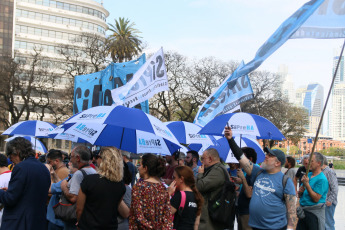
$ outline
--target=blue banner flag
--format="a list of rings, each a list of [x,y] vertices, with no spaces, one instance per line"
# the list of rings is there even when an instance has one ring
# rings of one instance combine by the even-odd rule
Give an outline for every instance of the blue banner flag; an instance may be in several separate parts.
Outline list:
[[[146,61],[145,54],[144,54],[136,60],[131,61],[122,63],[112,63],[103,70],[102,71],[90,74],[77,76],[75,77],[74,90],[74,101],[73,110],[74,114],[82,111],[92,107],[103,105],[112,105],[113,103],[111,92],[112,89],[120,87],[126,84]],[[144,112],[149,113],[148,100],[137,105],[136,108],[142,109]]]
[[[199,110],[194,121],[197,124],[203,126],[207,124],[212,119],[217,116],[228,112],[243,102],[249,100],[253,98],[253,91],[249,79],[247,75],[240,77],[235,78],[234,76],[237,76],[237,71],[245,64],[242,62],[239,67],[235,70],[233,74],[228,76],[222,83],[214,93],[208,98],[206,100]]]
[[[253,71],[257,68],[273,53],[287,41],[299,28],[315,11],[323,2],[325,0],[312,0],[307,2],[292,15],[280,25],[280,26],[266,42],[260,47],[255,56],[253,60],[248,63],[236,73],[240,76],[245,75]]]
[[[325,0],[319,7],[292,36],[291,38],[309,38],[324,39],[345,38],[345,0]]]
[[[237,82],[242,82],[250,84],[249,80],[247,76],[248,74],[256,69],[274,52],[287,41],[320,6],[325,0],[311,0],[305,4],[286,20],[281,25],[265,43],[260,47],[255,56],[254,59],[245,65],[242,63],[231,76],[228,77],[222,84],[204,103],[199,110],[194,122],[200,125],[204,125],[214,118],[216,116],[220,114],[225,113],[240,103],[253,98],[253,94],[251,86],[238,91],[237,98],[232,95],[228,96],[230,91],[229,86],[230,82],[234,82],[238,78],[242,78]]]

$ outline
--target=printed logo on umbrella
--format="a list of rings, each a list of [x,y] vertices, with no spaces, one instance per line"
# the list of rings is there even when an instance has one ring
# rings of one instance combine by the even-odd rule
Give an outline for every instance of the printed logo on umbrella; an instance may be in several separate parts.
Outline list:
[[[139,141],[139,145],[147,147],[156,147],[161,146],[161,141],[158,139],[150,139],[146,140],[148,139],[139,138],[138,141]]]
[[[98,119],[102,118],[107,114],[105,113],[99,113],[95,114],[83,114],[78,118],[83,119]]]
[[[82,133],[87,136],[92,137],[98,132],[98,131],[92,128],[88,128],[86,125],[86,124],[81,123],[75,128],[79,131],[78,132]]]
[[[170,137],[173,137],[172,133],[167,130],[163,129],[160,127],[154,124],[153,125],[157,131],[161,133],[162,134],[164,134]]]
[[[249,131],[254,131],[254,126],[252,125],[248,125],[244,126],[240,125],[230,125],[231,129],[233,130],[240,131],[238,130]]]
[[[189,138],[196,139],[201,139],[201,138],[205,139],[208,137],[206,135],[200,134],[188,134],[189,136]]]
[[[53,128],[39,128],[37,129],[41,132],[48,132],[53,131]]]

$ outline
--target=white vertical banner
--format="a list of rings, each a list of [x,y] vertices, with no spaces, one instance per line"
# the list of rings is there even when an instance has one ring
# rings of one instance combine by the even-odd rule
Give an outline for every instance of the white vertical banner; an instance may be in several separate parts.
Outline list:
[[[169,90],[167,74],[166,72],[163,48],[162,48],[157,52],[136,72],[131,80],[125,85],[115,89],[111,90],[113,100],[116,105],[124,105],[128,107],[133,107],[137,104],[147,100],[157,93],[163,91]]]

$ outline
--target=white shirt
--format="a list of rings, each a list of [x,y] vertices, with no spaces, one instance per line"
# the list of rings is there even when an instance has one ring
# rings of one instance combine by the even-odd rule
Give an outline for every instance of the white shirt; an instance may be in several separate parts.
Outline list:
[[[9,170],[7,171],[6,171],[0,174],[0,189],[5,187],[8,188],[8,186],[11,176],[11,171]],[[0,226],[1,226],[3,211],[3,207],[0,212]]]

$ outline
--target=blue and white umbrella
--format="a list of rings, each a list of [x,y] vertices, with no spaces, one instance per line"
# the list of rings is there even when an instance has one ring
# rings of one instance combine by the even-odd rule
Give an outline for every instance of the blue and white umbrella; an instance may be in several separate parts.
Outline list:
[[[39,152],[43,154],[44,154],[48,151],[47,150],[43,143],[39,140],[38,140],[35,138],[31,136],[24,136],[20,135],[17,135],[13,136],[4,140],[7,142],[10,141],[16,138],[17,137],[22,137],[30,141],[32,145],[32,146],[36,153]]]
[[[265,158],[265,154],[259,143],[255,139],[248,137],[240,137],[238,136],[233,138],[239,147],[250,147],[254,149],[256,151],[257,155],[257,162],[255,163],[259,163],[263,162]],[[236,159],[231,150],[227,140],[226,138],[222,138],[217,141],[219,145],[215,146],[210,146],[207,148],[214,148],[218,151],[221,158],[227,163],[238,163],[237,159]]]
[[[216,144],[216,141],[213,136],[200,134],[199,133],[202,127],[196,124],[188,122],[182,121],[173,121],[171,122],[164,122],[167,126],[175,136],[180,143],[187,144],[192,144],[211,145]]]
[[[124,107],[125,106],[99,106],[88,109],[82,112],[63,123],[64,133],[72,135],[85,140],[94,145],[105,146],[114,146],[120,149],[135,153],[155,153],[164,155],[173,153],[174,152],[182,147],[171,131],[167,128],[165,124],[156,118],[137,109]]]
[[[48,133],[54,129],[57,126],[48,122],[33,120],[29,120],[27,121],[22,121],[15,124],[8,128],[6,131],[1,134],[4,135],[25,135],[32,136],[40,138],[44,138],[47,137]]]
[[[77,136],[65,133],[64,134],[64,130],[63,125],[59,125],[53,130],[48,133],[48,137],[54,139],[58,139],[70,141],[78,143],[86,143],[88,142],[82,139],[77,137]]]
[[[241,135],[247,135],[252,136],[258,139],[285,140],[285,138],[276,126],[271,122],[265,118],[254,114],[244,113],[228,113],[216,117],[203,127],[199,133],[202,134],[212,135],[216,135],[220,136],[224,134],[224,129],[228,123],[231,128],[234,136]]]

